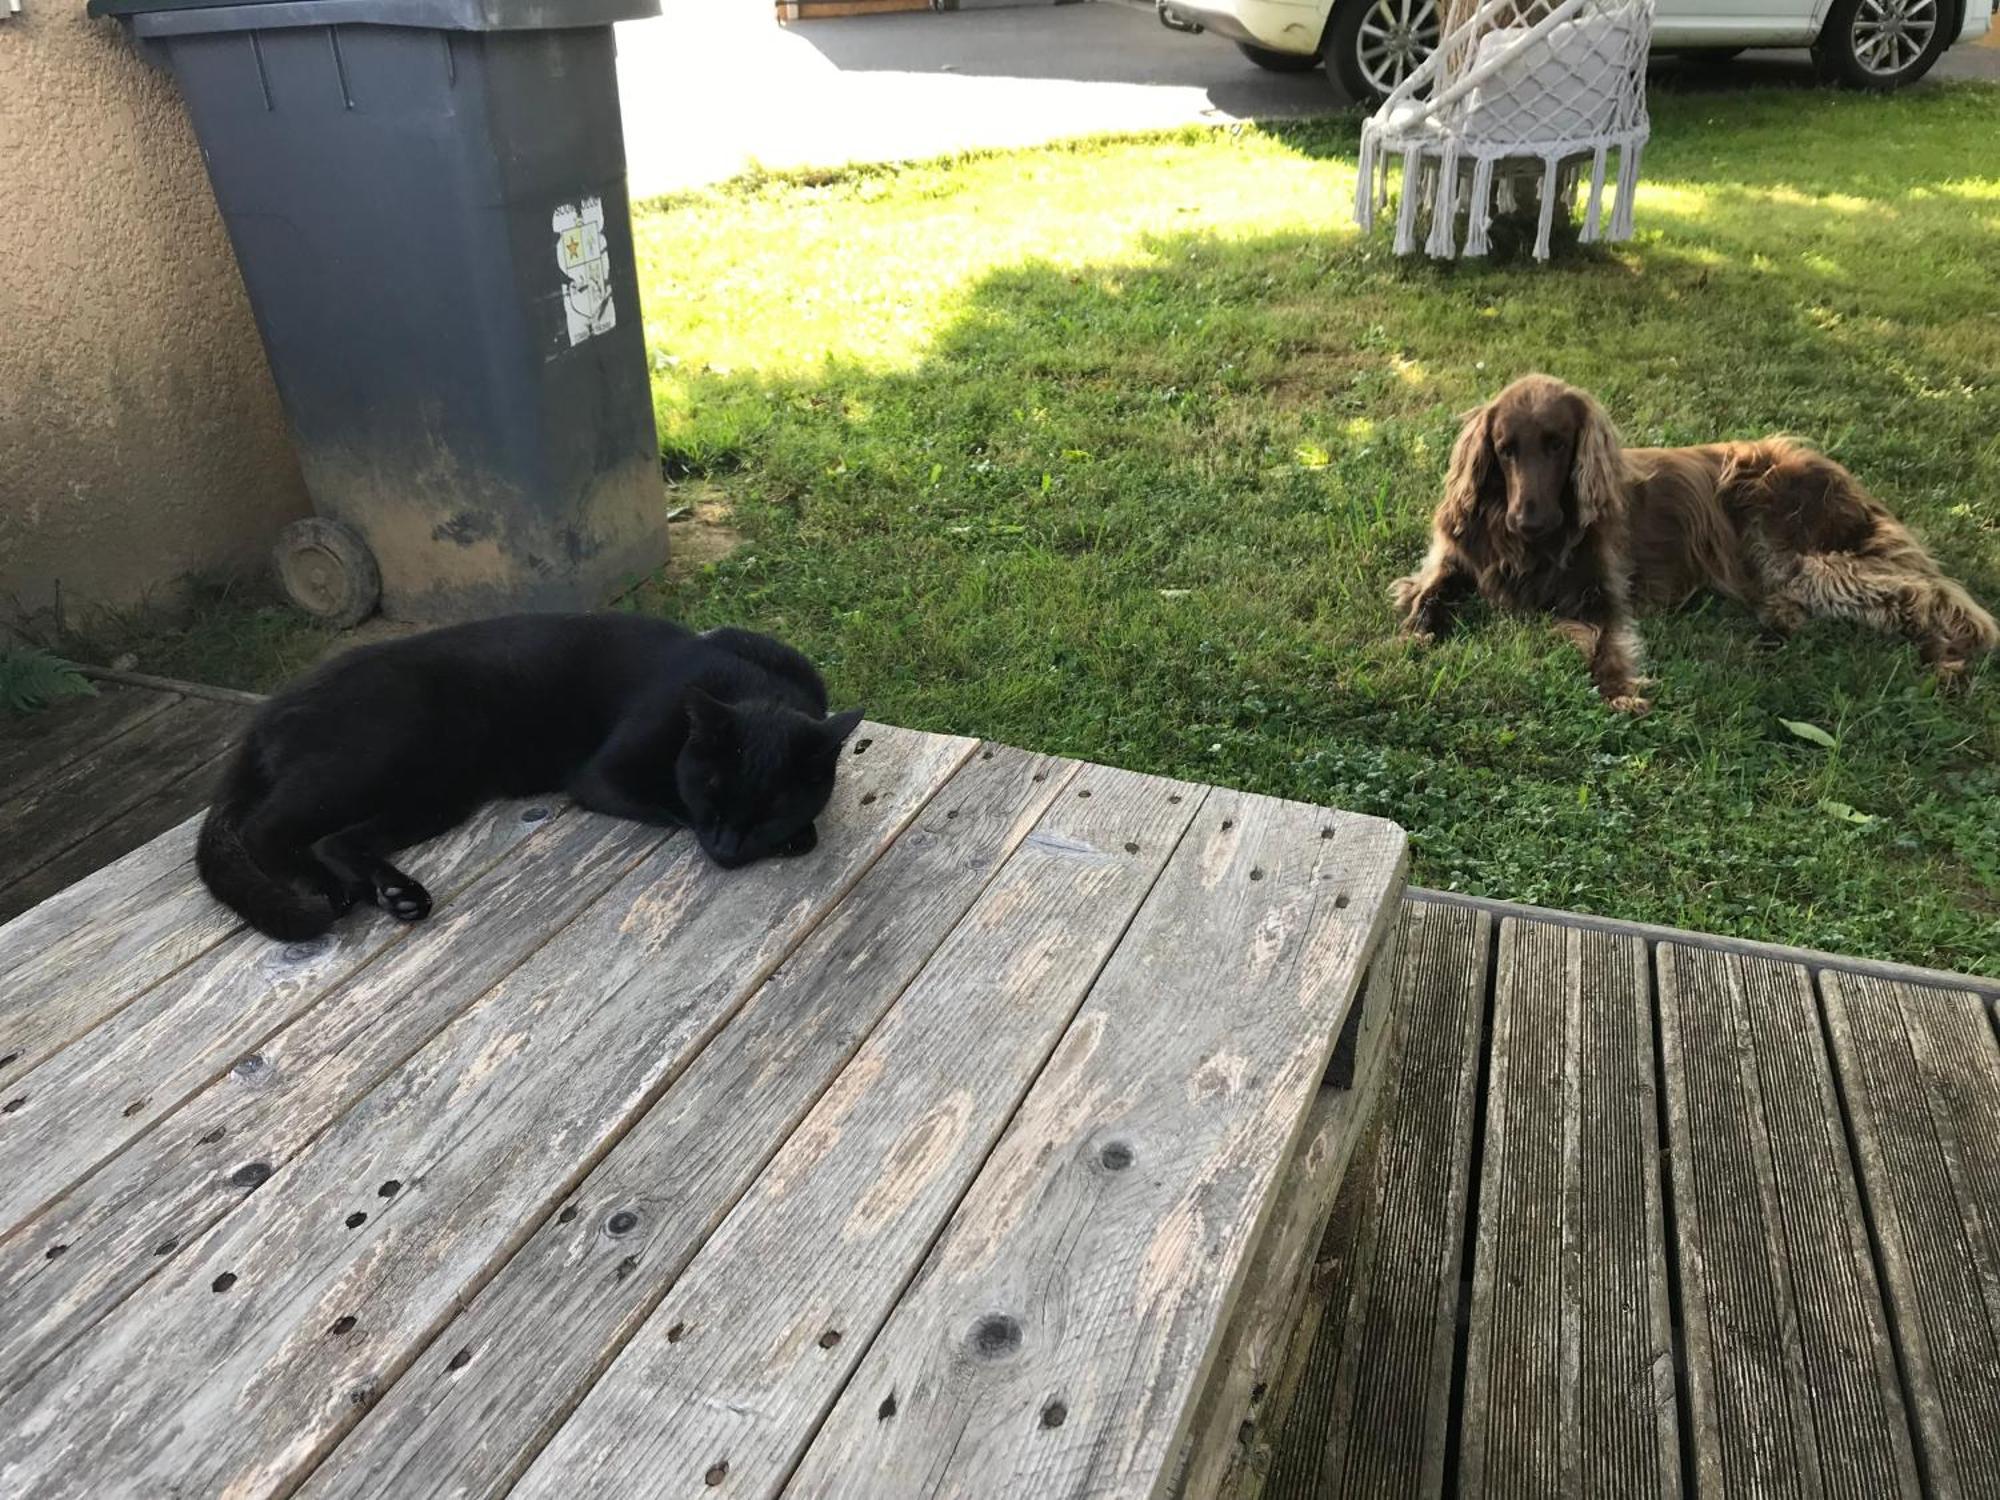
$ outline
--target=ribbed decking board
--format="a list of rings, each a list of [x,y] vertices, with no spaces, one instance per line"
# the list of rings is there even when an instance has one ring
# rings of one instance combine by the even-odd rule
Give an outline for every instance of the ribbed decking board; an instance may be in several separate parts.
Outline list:
[[[80,835],[0,893],[0,922],[4,922],[69,887],[130,850],[140,846],[205,809],[229,753],[225,749],[206,759],[194,758],[198,751],[190,754],[185,771],[151,791],[103,825]],[[80,795],[89,796],[89,788],[78,788]]]
[[[28,790],[62,771],[67,765],[183,700],[179,694],[100,685],[93,694],[59,701],[42,710],[23,716],[0,714],[0,797],[12,797]]]
[[[182,698],[156,714],[145,715],[111,739],[95,743],[55,772],[0,801],[0,905],[14,915],[17,891],[29,890],[28,878],[60,856],[228,750],[252,711],[241,705]]]
[[[1482,912],[1409,902],[1403,915],[1401,979],[1395,990],[1399,1066],[1387,1082],[1374,1161],[1345,1184],[1319,1255],[1328,1283],[1326,1310],[1264,1491],[1269,1500],[1360,1500],[1379,1495],[1436,1496],[1444,1483],[1449,1394],[1475,1111],[1481,1022],[1486,1000],[1492,923]]]
[[[1978,995],[1829,972],[1820,976],[1829,1032],[1852,1124],[1862,1183],[1874,1225],[1927,1488],[1938,1496],[2000,1497],[2000,1046]]]
[[[1597,1497],[1668,1497],[1680,1491],[1653,1057],[1650,983],[1645,945],[1635,939],[1510,920],[1502,922],[1496,975],[1491,1068],[1470,1315],[1459,1491],[1466,1496],[1564,1494]]]
[[[1915,1491],[1916,1475],[1895,1363],[1820,1027],[1811,975],[1798,966],[1662,944],[1657,963],[1697,1491],[1705,1496],[1840,1496],[1860,1500]]]

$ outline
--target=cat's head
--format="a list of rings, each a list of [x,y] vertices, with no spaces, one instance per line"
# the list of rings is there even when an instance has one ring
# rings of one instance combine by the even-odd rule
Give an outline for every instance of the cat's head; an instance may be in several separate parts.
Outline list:
[[[813,823],[831,797],[840,748],[862,718],[858,709],[821,719],[778,704],[727,704],[696,688],[687,697],[689,731],[675,768],[677,788],[699,844],[717,864],[730,869],[773,855],[807,853],[817,844]]]

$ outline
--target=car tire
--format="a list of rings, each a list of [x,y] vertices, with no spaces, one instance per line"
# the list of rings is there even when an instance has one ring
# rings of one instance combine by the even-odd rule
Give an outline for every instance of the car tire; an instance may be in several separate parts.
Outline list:
[[[1240,41],[1235,44],[1240,53],[1259,68],[1276,73],[1302,73],[1311,71],[1320,65],[1321,59],[1318,53],[1302,54],[1280,51]]]
[[[1927,73],[1949,44],[1957,28],[1949,23],[1949,0],[1835,0],[1811,52],[1822,79],[1846,87],[1885,92],[1908,85]]]
[[[1330,17],[1322,45],[1326,67],[1336,87],[1357,105],[1370,109],[1379,105],[1387,93],[1435,49],[1441,32],[1442,0],[1341,0]]]

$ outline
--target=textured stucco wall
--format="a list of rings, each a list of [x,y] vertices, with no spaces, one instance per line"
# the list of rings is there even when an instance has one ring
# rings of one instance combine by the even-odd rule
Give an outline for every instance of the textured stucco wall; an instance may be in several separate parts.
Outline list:
[[[193,570],[258,568],[278,528],[309,505],[231,250],[171,78],[143,62],[113,22],[85,20],[82,0],[23,0],[23,13],[0,23],[0,366],[0,610],[46,608],[59,586],[66,605],[121,604],[170,596],[176,581]]]

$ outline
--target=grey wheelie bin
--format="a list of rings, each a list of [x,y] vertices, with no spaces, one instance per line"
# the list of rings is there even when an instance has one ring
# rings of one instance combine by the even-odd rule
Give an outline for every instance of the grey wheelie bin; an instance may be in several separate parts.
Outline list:
[[[611,23],[658,12],[658,0],[266,0],[213,6],[174,0],[91,0],[91,13],[122,16],[149,55],[173,72],[196,130],[295,440],[316,515],[288,530],[278,547],[279,572],[293,600],[330,622],[353,623],[375,607],[406,621],[461,619],[505,610],[591,607],[665,560],[666,522],[634,260]]]

